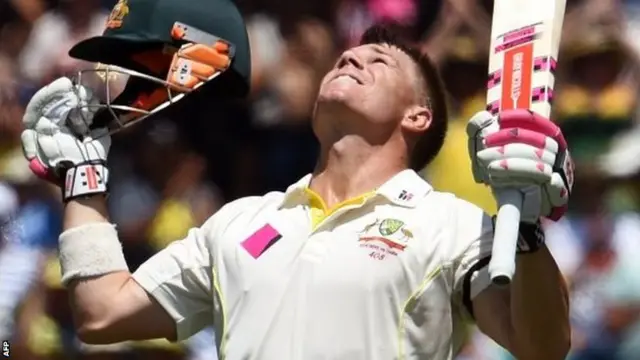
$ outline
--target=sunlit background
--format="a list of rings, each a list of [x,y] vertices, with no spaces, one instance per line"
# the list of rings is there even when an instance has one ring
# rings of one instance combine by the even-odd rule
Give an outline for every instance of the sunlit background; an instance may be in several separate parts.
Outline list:
[[[341,50],[353,44],[364,29],[377,20],[390,19],[410,25],[423,48],[439,65],[449,93],[450,131],[440,157],[422,173],[437,189],[454,193],[494,213],[494,202],[488,190],[472,182],[464,130],[467,118],[484,107],[491,10],[491,0],[237,0],[247,20],[253,56],[252,92],[248,101],[192,109],[176,118],[156,118],[115,136],[109,163],[113,173],[109,205],[132,270],[168,243],[183,236],[190,227],[197,226],[227,202],[243,196],[283,189],[313,168],[318,146],[310,129],[309,118],[319,81]],[[568,0],[557,78],[554,119],[562,126],[577,164],[575,186],[569,215],[559,223],[545,224],[549,244],[571,287],[573,338],[571,359],[636,360],[640,358],[640,136],[636,118],[640,83],[640,0]],[[61,224],[60,191],[33,179],[24,163],[19,144],[22,112],[33,91],[59,76],[95,66],[69,58],[66,51],[79,40],[100,33],[114,1],[86,0],[0,0],[0,253],[0,340],[11,339],[12,358],[23,360],[74,359],[217,359],[209,330],[180,345],[157,341],[91,347],[76,341],[65,292],[61,289],[55,247]],[[466,360],[501,360],[510,358],[470,326],[468,346],[457,357]]]

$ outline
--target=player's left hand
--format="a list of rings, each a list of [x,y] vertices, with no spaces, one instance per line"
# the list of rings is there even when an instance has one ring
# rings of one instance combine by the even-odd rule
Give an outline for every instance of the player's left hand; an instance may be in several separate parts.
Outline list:
[[[559,127],[549,120],[527,110],[504,110],[495,117],[485,111],[477,113],[467,124],[468,145],[475,181],[490,186],[495,194],[507,188],[518,189],[523,195],[521,218],[523,222],[535,223],[542,216],[556,221],[563,216],[566,210],[573,183],[574,166],[567,148],[567,144]]]

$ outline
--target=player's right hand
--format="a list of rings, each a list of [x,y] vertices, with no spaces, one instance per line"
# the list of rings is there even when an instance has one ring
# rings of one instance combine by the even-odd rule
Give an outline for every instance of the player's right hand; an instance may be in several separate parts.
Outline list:
[[[78,197],[107,192],[108,172],[106,161],[111,142],[107,129],[89,130],[96,108],[86,106],[99,103],[88,88],[73,83],[70,79],[63,77],[40,89],[32,98],[26,108],[23,122],[25,129],[21,136],[23,150],[31,169],[35,175],[63,187],[63,197],[65,201]],[[80,134],[86,134],[81,139]]]

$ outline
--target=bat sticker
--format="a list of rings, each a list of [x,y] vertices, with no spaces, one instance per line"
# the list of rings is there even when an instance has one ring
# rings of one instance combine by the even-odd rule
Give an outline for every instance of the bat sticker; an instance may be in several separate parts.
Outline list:
[[[502,109],[506,109],[529,108],[531,102],[533,61],[533,42],[504,51],[504,59],[502,95]]]

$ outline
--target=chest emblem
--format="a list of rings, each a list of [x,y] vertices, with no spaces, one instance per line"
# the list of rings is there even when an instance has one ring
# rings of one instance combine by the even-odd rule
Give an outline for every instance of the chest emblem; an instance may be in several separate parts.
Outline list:
[[[381,260],[387,255],[392,255],[397,256],[399,252],[404,251],[408,244],[414,237],[413,233],[408,229],[403,221],[396,219],[388,218],[382,220],[378,219],[364,227],[359,233],[359,238],[360,246],[374,251],[370,256]]]

